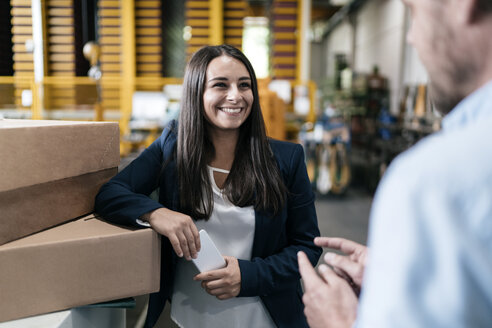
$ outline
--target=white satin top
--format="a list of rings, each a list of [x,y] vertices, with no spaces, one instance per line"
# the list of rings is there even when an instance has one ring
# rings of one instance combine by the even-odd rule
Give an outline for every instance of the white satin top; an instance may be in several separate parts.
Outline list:
[[[193,263],[184,259],[180,259],[177,266],[171,308],[171,317],[178,326],[188,328],[198,327],[203,328],[267,328],[276,327],[268,312],[259,297],[237,297],[226,300],[220,300],[206,292],[201,286],[199,281],[194,281],[193,277],[199,273]],[[214,207],[209,221],[200,220],[196,222],[198,230],[205,229],[216,245],[221,254],[231,256],[245,260],[251,260],[255,226],[255,216],[253,206],[245,207],[238,207],[229,202],[215,183],[213,172],[229,173],[229,171],[209,167],[210,180],[212,184]]]

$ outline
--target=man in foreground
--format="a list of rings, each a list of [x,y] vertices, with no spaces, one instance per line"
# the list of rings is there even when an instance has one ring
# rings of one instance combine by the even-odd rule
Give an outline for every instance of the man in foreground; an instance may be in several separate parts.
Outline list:
[[[319,267],[319,277],[303,255],[299,253],[299,263],[305,289],[305,313],[311,327],[350,327],[355,323],[355,327],[492,327],[492,67],[492,0],[404,0],[412,14],[412,26],[406,39],[416,48],[429,74],[431,97],[435,106],[445,117],[442,122],[442,131],[426,138],[411,149],[395,159],[382,180],[374,199],[368,242],[370,250],[365,271],[367,251],[364,246],[345,240],[325,238],[315,240],[317,245],[339,249],[350,256],[345,258],[332,254],[325,258],[325,262],[333,266],[333,270],[323,264]],[[351,285],[360,286],[362,273],[364,277],[359,305]]]

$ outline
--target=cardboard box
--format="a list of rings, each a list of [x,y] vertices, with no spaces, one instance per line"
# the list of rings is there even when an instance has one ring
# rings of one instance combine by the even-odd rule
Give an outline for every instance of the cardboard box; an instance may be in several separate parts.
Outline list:
[[[0,324],[0,328],[50,328],[95,328],[99,327],[118,328],[127,328],[125,308],[95,307],[80,307],[67,310],[34,316],[11,321]]]
[[[0,245],[84,215],[92,212],[95,196],[100,187],[116,173],[119,162],[119,132],[117,123],[20,120],[0,120]]]
[[[78,306],[151,293],[159,290],[161,249],[159,235],[151,229],[132,230],[109,224],[90,215],[86,217],[0,246],[0,322],[49,312],[62,310]]]
[[[0,174],[0,192],[62,179],[119,166],[119,139],[118,124],[113,122],[82,122],[39,120],[5,120],[0,120]]]

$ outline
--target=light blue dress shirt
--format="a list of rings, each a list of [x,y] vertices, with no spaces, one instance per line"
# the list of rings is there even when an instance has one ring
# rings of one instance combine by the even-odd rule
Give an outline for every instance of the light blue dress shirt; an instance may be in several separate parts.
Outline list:
[[[376,193],[371,214],[369,241],[369,262],[365,274],[356,327],[392,328],[397,327],[492,327],[492,80],[484,86],[467,97],[444,118],[441,131],[424,139],[412,148],[396,158],[386,173]]]

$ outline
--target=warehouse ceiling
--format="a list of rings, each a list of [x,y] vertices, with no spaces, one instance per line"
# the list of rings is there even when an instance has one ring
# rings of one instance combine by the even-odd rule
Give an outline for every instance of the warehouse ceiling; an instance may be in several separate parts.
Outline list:
[[[312,6],[311,19],[313,22],[320,21],[327,21],[340,10],[343,6],[355,1],[347,0],[311,0]],[[259,8],[268,8],[272,4],[273,0],[248,0],[249,6],[256,9],[252,12],[261,13],[264,11]]]
[[[333,6],[337,7],[342,6],[347,4],[352,0],[311,0],[312,4],[316,6]],[[269,4],[273,1],[271,0],[248,0],[249,5],[265,5]]]
[[[315,41],[319,41],[328,35],[344,18],[358,10],[368,0],[311,0],[312,8],[311,15],[311,19],[313,30],[316,30]],[[253,15],[265,15],[265,9],[270,7],[273,1],[274,0],[247,0],[252,9]]]

